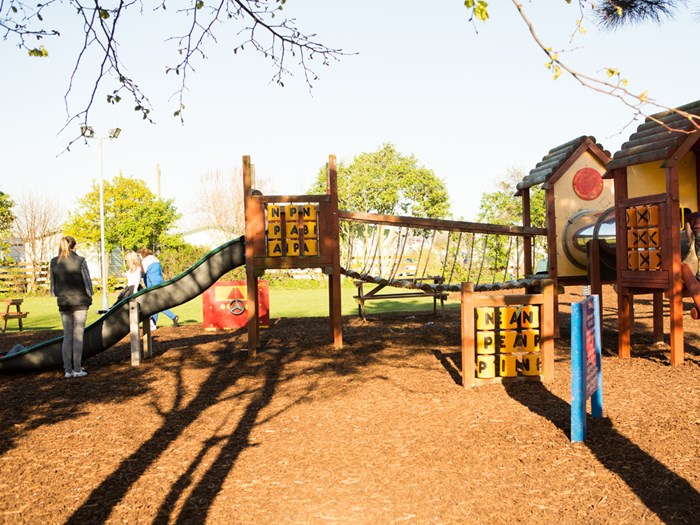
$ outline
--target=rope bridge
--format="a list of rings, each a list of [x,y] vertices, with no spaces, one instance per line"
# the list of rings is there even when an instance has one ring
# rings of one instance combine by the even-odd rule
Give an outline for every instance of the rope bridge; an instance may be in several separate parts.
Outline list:
[[[420,290],[428,293],[459,292],[463,282],[474,282],[474,290],[480,292],[533,287],[547,275],[533,275],[535,257],[546,255],[546,229],[540,228],[513,226],[340,211],[341,257],[341,272],[351,278],[374,284]]]

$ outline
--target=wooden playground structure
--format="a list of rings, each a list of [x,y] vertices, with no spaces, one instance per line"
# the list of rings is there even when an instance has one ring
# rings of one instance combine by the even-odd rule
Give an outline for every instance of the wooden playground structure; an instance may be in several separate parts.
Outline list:
[[[591,280],[588,247],[589,241],[593,240],[592,230],[603,213],[614,205],[614,193],[611,181],[602,178],[611,155],[591,136],[581,136],[550,150],[536,166],[516,187],[516,195],[523,199],[523,224],[530,224],[530,190],[540,185],[545,192],[547,243],[547,275],[553,282],[556,290],[561,286],[596,284],[591,293],[600,294],[600,287],[604,281],[610,283],[615,280],[608,274]],[[594,243],[598,249],[606,247],[596,239]],[[558,296],[555,292],[554,299],[557,310]],[[591,229],[590,234],[582,234]]]
[[[652,294],[654,303],[654,333],[657,340],[663,339],[663,299],[669,302],[671,365],[680,365],[684,359],[683,314],[683,296],[693,297],[696,307],[700,304],[694,272],[683,271],[682,246],[685,240],[683,209],[700,210],[700,174],[698,159],[700,152],[700,100],[670,111],[651,116],[644,122],[608,163],[606,177],[614,180],[617,247],[617,276],[619,317],[618,348],[620,357],[629,357],[631,353],[631,336],[634,319],[634,295]]]
[[[251,355],[255,354],[259,340],[259,329],[258,280],[268,269],[321,268],[329,277],[329,313],[331,337],[336,348],[342,348],[342,330],[340,284],[340,264],[338,206],[336,161],[334,156],[330,156],[327,166],[327,192],[322,195],[278,196],[266,196],[255,190],[254,171],[249,156],[243,156],[243,179],[246,228],[246,269],[248,297],[248,350]]]
[[[260,341],[257,296],[258,279],[269,269],[319,268],[328,276],[330,333],[335,348],[342,348],[340,281],[341,273],[355,280],[359,313],[363,317],[365,300],[426,295],[434,298],[434,313],[450,292],[459,293],[462,301],[463,385],[467,386],[530,376],[547,379],[553,372],[553,337],[558,334],[558,288],[573,285],[590,285],[592,293],[600,293],[603,284],[617,284],[619,314],[619,356],[629,358],[634,295],[652,293],[654,302],[654,333],[657,340],[663,340],[663,299],[669,299],[671,364],[683,363],[683,296],[693,296],[700,317],[700,286],[688,277],[681,260],[682,208],[700,209],[698,161],[700,131],[691,118],[700,114],[700,101],[647,119],[613,157],[591,136],[582,136],[552,149],[519,185],[515,194],[523,200],[523,227],[342,211],[338,209],[336,158],[328,157],[325,195],[263,195],[255,190],[254,169],[248,156],[243,158],[246,228],[246,265],[248,293],[248,352],[254,354]],[[547,202],[546,228],[531,227],[530,189],[542,185]],[[537,349],[524,347],[530,314],[537,316]],[[534,273],[536,258],[547,257],[547,272]],[[522,295],[478,295],[522,288]],[[484,315],[495,319],[493,328],[478,326]],[[388,286],[405,290],[379,295]],[[375,286],[369,293],[362,292],[364,282]],[[486,340],[498,342],[494,349],[482,343]],[[509,318],[511,325],[500,327],[501,319]]]
[[[538,326],[521,326],[525,321],[517,320],[507,328],[513,333],[506,348],[463,348],[462,370],[464,386],[507,380],[551,378],[553,371],[553,316],[551,283],[532,276],[534,239],[544,238],[545,229],[531,227],[494,225],[466,222],[338,211],[336,160],[331,155],[327,164],[326,193],[319,195],[263,195],[255,189],[254,167],[247,155],[243,160],[246,226],[246,266],[248,297],[248,353],[254,355],[259,344],[258,279],[269,269],[320,268],[329,278],[329,312],[331,339],[336,348],[343,347],[340,293],[340,274],[356,279],[356,286],[366,283],[374,286],[372,297],[378,299],[412,297],[418,295],[433,297],[434,301],[444,301],[450,292],[460,292],[465,289],[478,292],[523,289],[533,290],[545,288],[544,294],[493,296],[487,301],[496,319],[517,303],[529,313],[538,319]],[[501,373],[493,366],[482,369],[475,368],[476,363],[488,362],[495,363],[496,355],[506,365]],[[374,295],[386,286],[405,289],[395,293]],[[348,265],[361,261],[361,267],[355,270],[341,266],[341,257]],[[522,352],[522,341],[534,341],[536,333],[537,344]],[[473,294],[466,299],[468,305],[480,304]],[[500,327],[494,327],[494,337],[501,337]],[[367,296],[355,298],[360,306]],[[341,250],[341,229],[346,243]],[[488,269],[483,263],[488,258]],[[469,281],[467,288],[461,283]]]

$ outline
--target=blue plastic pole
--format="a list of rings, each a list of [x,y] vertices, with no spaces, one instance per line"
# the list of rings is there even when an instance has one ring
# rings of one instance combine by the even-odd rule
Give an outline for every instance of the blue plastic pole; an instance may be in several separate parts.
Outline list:
[[[580,303],[572,303],[571,320],[571,442],[581,442],[585,439],[586,433],[586,411],[584,353],[582,341],[582,307]]]
[[[593,298],[595,321],[595,349],[596,359],[597,381],[597,388],[591,398],[591,412],[593,417],[598,418],[603,418],[603,392],[602,369],[602,352],[601,331],[599,309],[600,311],[599,298],[596,294]]]

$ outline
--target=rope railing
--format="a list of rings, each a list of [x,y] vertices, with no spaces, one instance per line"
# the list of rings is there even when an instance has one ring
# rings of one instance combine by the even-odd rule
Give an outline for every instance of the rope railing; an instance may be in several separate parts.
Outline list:
[[[461,282],[473,282],[477,291],[497,291],[535,286],[546,276],[526,275],[524,268],[534,268],[534,259],[546,256],[546,229],[539,228],[396,216],[340,211],[339,216],[344,225],[343,232],[346,267],[340,270],[348,277],[370,283],[421,290],[432,293],[461,291]],[[529,242],[533,260],[526,264],[524,258],[526,238]],[[506,243],[504,236],[510,238]]]
[[[383,284],[399,288],[414,289],[435,293],[446,292],[460,292],[462,288],[461,283],[455,284],[438,284],[408,279],[389,279],[378,276],[373,276],[369,274],[363,274],[359,272],[341,267],[341,273],[352,279],[357,279],[372,284]],[[474,291],[479,292],[495,291],[515,289],[527,288],[539,285],[547,276],[534,276],[530,278],[515,279],[502,282],[486,283],[475,284]]]

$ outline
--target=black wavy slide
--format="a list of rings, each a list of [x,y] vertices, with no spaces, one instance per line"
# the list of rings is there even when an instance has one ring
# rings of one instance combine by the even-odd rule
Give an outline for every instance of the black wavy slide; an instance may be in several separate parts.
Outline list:
[[[245,264],[245,241],[243,236],[220,246],[206,255],[185,272],[156,286],[144,289],[116,304],[96,321],[85,328],[84,339],[83,360],[91,357],[111,347],[129,333],[129,302],[135,299],[139,304],[143,316],[149,316],[184,303],[203,293],[221,277],[229,271]],[[61,347],[63,339],[62,336],[5,355],[0,358],[0,373],[7,373],[48,369],[62,367],[62,356]]]

